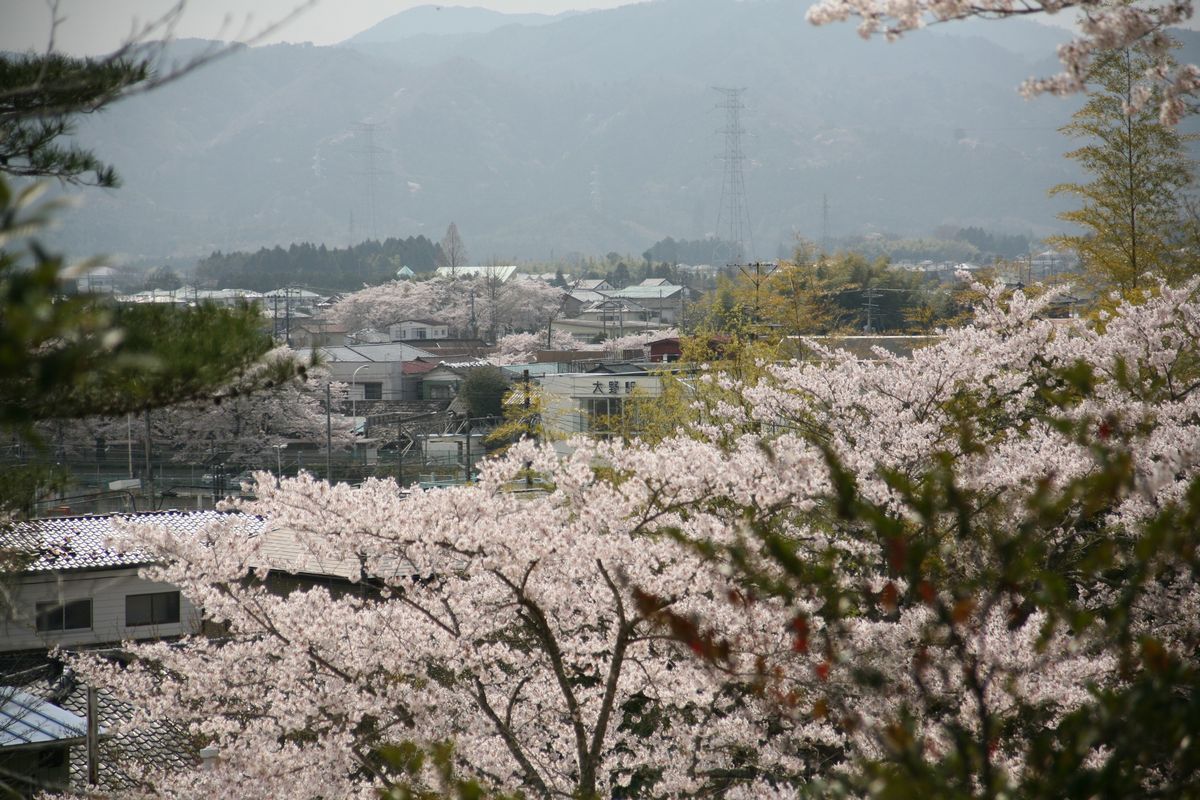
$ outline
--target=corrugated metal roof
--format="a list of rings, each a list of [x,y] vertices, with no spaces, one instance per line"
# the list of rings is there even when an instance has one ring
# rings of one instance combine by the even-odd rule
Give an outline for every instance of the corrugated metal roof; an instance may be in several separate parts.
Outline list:
[[[330,362],[374,362],[374,363],[411,361],[421,357],[431,357],[432,353],[403,343],[369,343],[350,346],[330,346],[317,348],[321,357]]]
[[[675,285],[665,285],[661,286],[633,286],[605,293],[610,297],[640,300],[647,300],[659,298],[671,298],[685,287]]]
[[[263,535],[263,542],[260,553],[269,569],[291,573],[343,578],[352,581],[358,581],[362,576],[362,565],[354,554],[349,554],[343,559],[318,557],[303,542],[303,537],[289,529],[270,526]],[[393,579],[415,574],[416,570],[410,562],[402,557],[396,556],[376,566],[371,575],[376,578]]]
[[[577,289],[569,292],[570,297],[580,302],[586,303],[602,301],[607,298],[607,294],[593,290]]]
[[[459,266],[454,268],[448,267],[438,267],[436,273],[439,277],[472,278],[480,277],[497,280],[501,283],[507,282],[513,276],[517,269],[516,265],[498,265],[496,266]]]
[[[406,375],[415,374],[422,374],[431,371],[438,365],[430,362],[416,361],[407,361],[402,363],[402,373]]]
[[[86,720],[43,699],[13,687],[0,687],[0,748],[34,744],[69,741],[86,736]]]
[[[24,573],[32,573],[66,570],[116,568],[143,565],[154,561],[149,555],[139,550],[119,552],[107,544],[115,532],[114,526],[118,521],[149,522],[164,525],[179,534],[194,534],[209,524],[240,517],[253,530],[262,528],[262,521],[254,517],[238,514],[234,515],[213,511],[192,512],[162,512],[39,519],[15,524],[0,536],[0,544],[30,554],[34,559],[22,568]]]
[[[118,793],[145,789],[145,783],[139,779],[137,770],[126,771],[131,763],[159,771],[178,772],[194,767],[198,760],[195,742],[184,727],[167,720],[154,721],[137,728],[128,728],[135,710],[132,706],[115,698],[109,690],[99,687],[96,698],[96,712],[99,724],[99,785],[87,786],[87,752],[85,747],[73,746],[69,748],[70,789],[88,789],[92,796],[127,796]],[[0,653],[0,673],[10,676],[9,681],[22,691],[49,702],[80,719],[86,719],[88,687],[68,668],[45,651],[36,652]],[[126,659],[124,652],[105,647],[101,649],[85,648],[118,664]],[[121,730],[113,734],[113,728],[118,726]]]

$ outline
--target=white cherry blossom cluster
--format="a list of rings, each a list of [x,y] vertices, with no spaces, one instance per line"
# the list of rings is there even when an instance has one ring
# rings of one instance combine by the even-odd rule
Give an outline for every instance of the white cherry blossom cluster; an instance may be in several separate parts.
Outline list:
[[[315,367],[303,378],[245,393],[236,385],[222,388],[220,403],[202,399],[149,412],[150,435],[154,446],[170,449],[172,460],[199,463],[218,453],[229,464],[266,463],[275,461],[274,449],[294,440],[323,441],[327,432],[325,385],[331,380],[325,367]],[[99,441],[123,441],[130,435],[144,435],[144,418],[134,422],[125,418],[95,417],[72,420],[55,420],[39,427],[46,441],[65,452],[91,454]],[[329,418],[328,432],[334,448],[346,448],[353,442],[353,421],[336,411]],[[274,361],[296,357],[292,349],[281,346],[267,353],[260,363],[262,369],[252,369],[245,383],[249,383]],[[332,382],[330,396],[335,406],[346,396],[347,384]]]
[[[569,333],[552,327],[549,336],[544,332],[512,333],[499,337],[496,343],[498,351],[487,358],[489,362],[498,366],[526,363],[530,363],[536,360],[536,352],[542,350],[571,351],[584,349],[585,345]]]
[[[1075,39],[1059,47],[1058,55],[1064,71],[1048,78],[1029,79],[1021,88],[1026,95],[1071,93],[1085,91],[1085,77],[1095,55],[1143,43],[1155,59],[1155,65],[1144,77],[1145,84],[1137,95],[1144,101],[1150,98],[1149,86],[1161,86],[1160,117],[1164,124],[1176,124],[1189,109],[1200,85],[1200,73],[1195,65],[1174,66],[1169,57],[1168,28],[1190,20],[1194,10],[1191,0],[1155,0],[1145,3],[1099,2],[1092,0],[860,0],[819,0],[808,10],[807,19],[816,26],[858,17],[858,33],[865,38],[880,34],[892,41],[905,33],[931,24],[975,17],[993,19],[1036,14],[1079,13],[1079,32]]]
[[[397,281],[366,288],[346,296],[335,305],[332,311],[333,318],[353,330],[369,327],[385,330],[388,326],[401,321],[434,317],[447,323],[455,336],[470,336],[473,323],[475,334],[495,330],[500,334],[520,330],[537,330],[557,314],[561,305],[563,290],[539,280],[514,279],[502,284],[492,279],[437,278],[418,281]]]
[[[568,453],[524,440],[482,467],[477,485],[404,494],[390,480],[331,486],[308,477],[260,484],[257,499],[239,507],[268,520],[266,533],[252,535],[232,521],[189,539],[146,525],[126,530],[128,543],[161,557],[148,576],[180,586],[222,634],[130,648],[139,660],[120,667],[80,656],[78,670],[141,708],[140,721],[167,719],[185,725],[220,758],[193,774],[144,774],[159,796],[367,797],[396,778],[374,749],[386,741],[454,741],[458,769],[486,784],[534,795],[602,796],[636,785],[645,796],[675,796],[741,786],[742,796],[847,772],[859,758],[886,758],[889,732],[907,714],[930,759],[945,757],[964,738],[983,738],[994,768],[1016,781],[1025,769],[1023,739],[993,733],[1022,723],[1030,709],[1054,721],[1092,701],[1092,688],[1120,686],[1123,671],[1099,632],[1065,630],[1027,596],[972,580],[996,566],[995,541],[1018,524],[1033,493],[1085,477],[1099,467],[1091,441],[1112,442],[1128,451],[1134,476],[1098,521],[1105,535],[1137,538],[1146,519],[1182,495],[1200,465],[1200,285],[1196,281],[1139,305],[1121,304],[1101,328],[1049,318],[1054,293],[1036,297],[981,286],[976,322],[905,358],[880,352],[869,362],[829,349],[817,360],[777,366],[756,386],[716,379],[742,392],[752,415],[734,415],[657,445],[576,438]],[[829,452],[855,481],[861,496],[907,526],[923,524],[886,474],[918,479],[950,457],[958,487],[976,502],[977,540],[957,537],[952,513],[929,523],[942,536],[931,556],[970,593],[903,579],[896,566],[904,553],[837,515]],[[1147,589],[1134,608],[1134,624],[1183,655],[1199,633],[1200,588],[1182,572]],[[1040,533],[1049,553],[1089,536],[1068,518]],[[1059,378],[1082,364],[1093,387],[1073,393]],[[531,494],[510,490],[526,468],[538,475],[542,490]],[[1080,602],[1100,607],[1112,600],[1099,585],[1082,589]],[[341,575],[349,581],[304,580],[303,574]],[[1047,416],[1088,431],[1082,439]]]

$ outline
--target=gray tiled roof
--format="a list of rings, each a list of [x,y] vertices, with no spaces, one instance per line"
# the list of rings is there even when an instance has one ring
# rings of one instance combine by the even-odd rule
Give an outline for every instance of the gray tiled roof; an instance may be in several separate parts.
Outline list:
[[[231,515],[213,511],[194,512],[162,512],[120,515],[85,516],[41,519],[18,523],[0,534],[0,545],[28,553],[33,560],[21,569],[27,573],[68,570],[129,567],[150,563],[153,559],[147,554],[137,549],[120,552],[108,544],[115,531],[116,522],[152,522],[166,526],[180,534],[194,534],[213,522],[230,519]],[[258,528],[262,523],[254,518],[239,514]]]
[[[82,743],[72,744],[69,751],[70,788],[80,791],[122,792],[142,787],[136,777],[124,769],[130,762],[153,769],[176,771],[192,767],[198,760],[197,746],[184,727],[168,721],[155,721],[135,729],[125,727],[133,716],[134,707],[113,697],[107,689],[101,688],[97,691],[97,720],[100,733],[98,787],[87,785],[87,752]],[[0,654],[0,675],[19,689],[25,697],[40,699],[66,716],[77,720],[78,738],[82,738],[87,713],[87,687],[59,660],[45,651]],[[129,657],[123,651],[106,648],[84,648],[116,662]],[[113,733],[114,726],[120,726],[120,732]]]

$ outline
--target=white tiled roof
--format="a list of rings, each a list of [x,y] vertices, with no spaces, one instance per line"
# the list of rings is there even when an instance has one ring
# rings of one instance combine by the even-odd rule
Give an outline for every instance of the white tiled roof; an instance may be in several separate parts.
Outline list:
[[[114,535],[114,525],[119,522],[140,522],[164,525],[180,536],[193,535],[214,522],[237,520],[243,523],[249,536],[264,535],[261,555],[264,562],[255,565],[291,573],[301,573],[357,580],[360,576],[360,565],[356,558],[322,559],[313,555],[294,531],[279,528],[258,517],[209,511],[169,512],[42,519],[18,524],[0,536],[0,547],[11,547],[35,554],[36,559],[22,569],[27,573],[68,570],[133,567],[152,563],[153,559],[146,553],[136,550],[120,552],[105,543]],[[380,566],[378,577],[392,578],[412,574],[414,567],[406,560],[398,556],[392,564]]]
[[[33,560],[21,569],[27,573],[81,569],[119,568],[146,564],[154,560],[147,554],[137,550],[119,552],[107,544],[115,532],[114,523],[118,521],[151,522],[164,525],[181,534],[191,534],[216,521],[229,519],[231,515],[213,511],[166,512],[50,518],[18,523],[0,534],[0,545],[30,554]],[[240,514],[254,528],[262,528],[261,520]]]

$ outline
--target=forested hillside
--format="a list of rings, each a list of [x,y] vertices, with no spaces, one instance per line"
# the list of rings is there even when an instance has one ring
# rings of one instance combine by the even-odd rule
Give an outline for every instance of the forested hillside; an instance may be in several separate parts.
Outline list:
[[[204,286],[241,288],[263,291],[296,284],[332,291],[351,290],[392,280],[401,267],[406,266],[415,272],[428,272],[436,268],[439,246],[423,236],[404,239],[389,238],[381,242],[372,240],[347,248],[328,248],[324,245],[294,244],[287,248],[262,248],[255,252],[213,253],[199,262],[196,272],[197,283]]]

